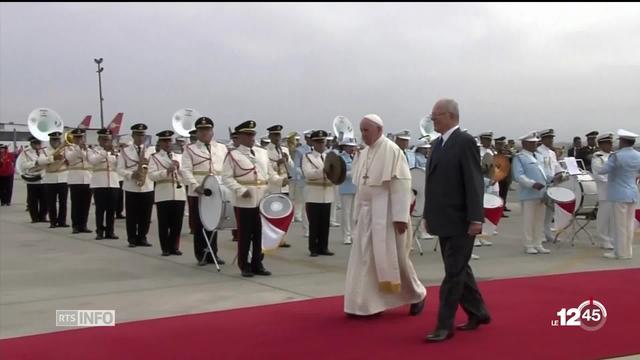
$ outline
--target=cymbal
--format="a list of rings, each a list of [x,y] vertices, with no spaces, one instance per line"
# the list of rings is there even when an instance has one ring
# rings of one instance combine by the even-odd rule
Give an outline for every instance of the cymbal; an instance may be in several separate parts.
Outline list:
[[[346,178],[346,164],[343,158],[339,155],[334,152],[329,152],[326,156],[324,164],[324,169],[327,177],[333,184],[338,185],[342,184]]]

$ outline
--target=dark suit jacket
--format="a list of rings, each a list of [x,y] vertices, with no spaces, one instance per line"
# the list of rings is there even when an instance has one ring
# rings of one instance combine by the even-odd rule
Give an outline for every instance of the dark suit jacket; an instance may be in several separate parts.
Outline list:
[[[484,222],[484,209],[483,205],[484,189],[484,182],[481,171],[479,150],[475,138],[457,128],[447,140],[442,148],[435,146],[427,168],[426,179],[424,216],[427,222],[430,233],[443,237],[463,235],[467,233],[469,225],[472,221]]]

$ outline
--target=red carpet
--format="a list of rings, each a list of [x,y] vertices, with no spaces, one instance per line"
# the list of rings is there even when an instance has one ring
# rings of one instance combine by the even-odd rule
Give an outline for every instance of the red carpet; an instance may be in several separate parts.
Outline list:
[[[640,353],[640,334],[636,326],[640,321],[640,268],[489,281],[481,282],[480,286],[493,317],[493,323],[471,332],[457,332],[453,339],[441,344],[427,344],[422,341],[424,335],[434,327],[437,310],[438,288],[429,288],[426,311],[418,317],[408,317],[408,307],[391,310],[376,318],[362,319],[345,318],[342,311],[342,296],[273,305],[125,323],[109,328],[90,328],[9,339],[0,341],[0,359],[219,359],[253,358],[266,359],[442,359],[594,359]],[[575,307],[591,297],[601,302],[608,311],[607,321],[599,331],[591,332],[578,327],[552,327],[551,322],[562,307]],[[464,321],[464,315],[459,311],[458,320]]]

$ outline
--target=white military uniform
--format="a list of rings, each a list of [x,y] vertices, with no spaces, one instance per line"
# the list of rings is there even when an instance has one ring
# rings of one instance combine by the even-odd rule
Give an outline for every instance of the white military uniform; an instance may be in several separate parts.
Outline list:
[[[67,183],[68,174],[67,165],[65,160],[54,161],[53,154],[55,150],[51,147],[48,147],[40,152],[40,155],[37,160],[37,165],[45,165],[45,172],[43,178],[43,184]]]
[[[257,208],[260,202],[267,192],[270,184],[276,184],[272,186],[282,186],[282,178],[277,175],[274,169],[270,166],[267,151],[259,147],[252,147],[251,149],[241,144],[237,149],[230,150],[224,161],[223,171],[222,172],[224,185],[228,187],[234,195],[234,206],[242,208]],[[251,195],[247,198],[241,197],[248,189]],[[252,150],[255,154],[250,154]]]
[[[117,172],[117,157],[113,152],[109,153],[99,145],[88,150],[87,155],[87,160],[93,167],[93,174],[91,178],[90,187],[93,188],[119,188],[119,183],[120,177]]]
[[[310,203],[332,203],[335,199],[335,193],[334,184],[327,179],[324,173],[324,163],[325,155],[313,150],[313,151],[305,155],[302,160],[302,170],[306,181],[305,184],[304,194],[305,202]]]
[[[499,195],[499,185],[497,181],[495,184],[491,185],[491,179],[485,176],[484,178],[485,192],[491,194],[495,195]],[[489,148],[485,148],[484,146],[480,146],[480,157],[481,159],[488,153],[493,156],[497,155],[496,154],[496,153],[493,149]]]
[[[210,144],[210,153],[203,142],[197,141],[197,142],[187,145],[182,156],[182,163],[181,172],[184,181],[189,187],[188,196],[198,197],[198,193],[193,192],[197,186],[201,185],[205,177],[210,174],[221,175],[223,170],[223,163],[228,150],[225,145],[212,141]]]
[[[290,193],[289,185],[280,187],[278,184],[281,184],[283,180],[288,178],[287,166],[292,173],[294,164],[292,158],[289,153],[289,150],[285,147],[279,146],[280,150],[279,152],[275,145],[271,143],[266,146],[270,165],[273,169],[276,174],[277,181],[273,182],[269,187],[269,193]],[[279,159],[283,158],[283,154],[287,154],[288,158],[287,164],[278,165],[277,162]],[[294,174],[289,174],[292,176]]]
[[[598,207],[596,223],[598,234],[602,242],[601,247],[609,250],[613,249],[613,233],[615,230],[615,225],[612,214],[612,208],[613,204],[608,200],[608,193],[607,189],[608,185],[607,181],[608,175],[599,173],[607,162],[610,154],[603,151],[597,151],[594,155],[591,163],[594,180],[596,181],[598,192]]]
[[[176,186],[182,183],[182,177],[174,173],[170,174],[172,175],[167,174],[167,169],[172,165],[172,161],[176,161],[182,165],[181,155],[173,153],[171,160],[165,151],[162,150],[153,154],[149,163],[149,169],[148,176],[150,180],[155,182],[155,189],[154,200],[156,203],[164,201],[170,201],[174,200],[179,201],[186,201],[186,194],[184,185],[179,188]]]
[[[64,155],[68,162],[67,170],[68,169],[67,183],[70,185],[77,184],[90,184],[92,175],[92,167],[87,158],[87,150],[83,150],[80,146],[73,144],[66,147]]]
[[[18,157],[16,161],[16,168],[21,175],[43,175],[44,171],[43,167],[36,167],[36,161],[39,156],[35,149],[31,147],[30,148],[23,150]],[[24,181],[28,184],[42,184],[42,178],[41,180],[29,182]],[[40,150],[41,154],[44,150]]]
[[[147,176],[143,185],[142,186],[138,186],[135,179],[132,178],[133,173],[138,170],[140,158],[135,145],[131,144],[123,149],[120,153],[117,163],[117,170],[123,180],[123,190],[130,192],[148,192],[153,191],[153,183]],[[144,151],[143,157],[148,160],[155,151],[154,147],[146,147],[145,145],[141,145],[141,151]]]
[[[548,148],[546,145],[542,144],[537,149],[535,155],[540,164],[541,164],[547,178],[552,178],[554,175],[563,170],[559,164],[554,150]],[[554,207],[545,207],[544,231],[546,240],[552,242],[555,236],[551,227],[551,223],[554,215]]]

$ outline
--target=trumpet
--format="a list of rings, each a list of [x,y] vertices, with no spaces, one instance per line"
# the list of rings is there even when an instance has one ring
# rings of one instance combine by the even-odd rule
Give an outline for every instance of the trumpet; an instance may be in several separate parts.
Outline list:
[[[169,152],[167,152],[168,157],[172,160],[172,163],[175,169],[172,173],[173,180],[176,184],[176,189],[178,189],[182,188],[182,186],[179,181],[179,175],[178,171],[179,167],[179,162],[175,160],[172,159],[173,155],[173,153]]]

